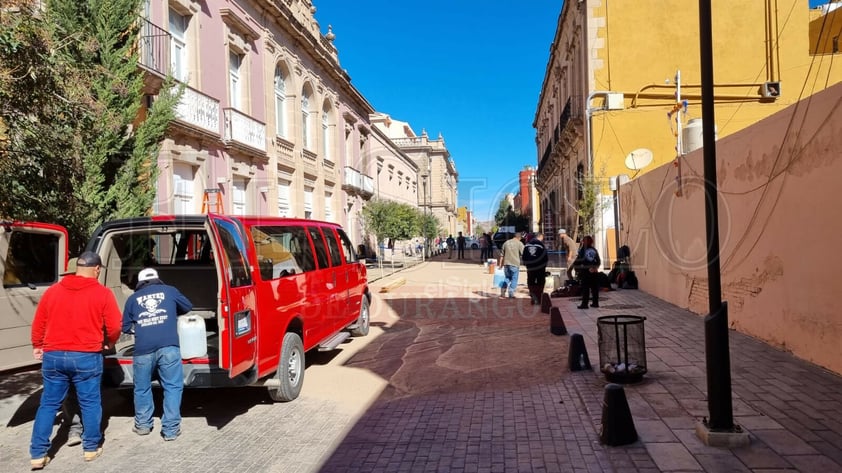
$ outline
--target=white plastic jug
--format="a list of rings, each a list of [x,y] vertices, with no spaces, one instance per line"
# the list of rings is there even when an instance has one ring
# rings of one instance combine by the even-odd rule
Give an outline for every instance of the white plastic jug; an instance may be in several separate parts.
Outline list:
[[[177,329],[179,338],[180,348],[182,359],[187,359],[207,356],[207,337],[204,319],[199,316],[190,314],[178,317]]]

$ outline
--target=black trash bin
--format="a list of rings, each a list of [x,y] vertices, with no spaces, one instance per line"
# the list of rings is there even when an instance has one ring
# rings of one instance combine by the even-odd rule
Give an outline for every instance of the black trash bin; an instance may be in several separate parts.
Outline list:
[[[633,383],[641,381],[643,376],[647,371],[646,362],[644,321],[646,317],[631,315],[613,315],[597,317],[599,358],[600,368],[609,382],[618,383]]]

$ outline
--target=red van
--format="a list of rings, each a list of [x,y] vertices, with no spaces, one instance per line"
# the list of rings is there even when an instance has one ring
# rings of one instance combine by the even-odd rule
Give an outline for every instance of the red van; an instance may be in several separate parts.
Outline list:
[[[202,318],[207,352],[183,361],[185,387],[208,387],[259,385],[268,387],[270,395],[275,401],[290,401],[298,396],[303,382],[306,351],[334,349],[351,335],[364,336],[369,332],[369,305],[371,300],[365,265],[357,260],[351,241],[338,224],[310,220],[209,214],[194,216],[160,216],[124,219],[107,222],[95,231],[86,249],[97,252],[104,261],[100,281],[113,291],[121,308],[134,291],[138,273],[145,267],[154,267],[164,283],[177,287],[193,303],[192,319]],[[132,384],[132,337],[125,334],[116,347],[116,352],[106,358],[104,380],[106,384],[124,386]]]

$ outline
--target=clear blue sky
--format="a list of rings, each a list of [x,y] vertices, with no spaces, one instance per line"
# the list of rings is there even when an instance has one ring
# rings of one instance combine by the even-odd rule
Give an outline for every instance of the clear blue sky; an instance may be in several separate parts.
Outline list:
[[[539,0],[520,3],[482,0],[314,0],[323,35],[331,24],[341,65],[350,74],[353,84],[378,112],[389,114],[394,119],[408,122],[419,135],[424,128],[431,138],[443,137],[459,174],[459,206],[468,206],[480,221],[491,219],[505,193],[516,192],[518,172],[526,165],[537,166],[535,134],[532,124],[562,1]]]
[[[315,0],[316,16],[323,33],[332,25],[341,66],[350,74],[353,84],[377,111],[409,123],[419,135],[424,128],[433,139],[442,134],[459,173],[459,206],[468,206],[480,221],[491,220],[506,192],[517,192],[517,173],[527,165],[537,166],[537,152],[532,124],[562,1],[558,0],[534,0],[523,2],[476,0]],[[827,0],[810,0],[811,8]]]

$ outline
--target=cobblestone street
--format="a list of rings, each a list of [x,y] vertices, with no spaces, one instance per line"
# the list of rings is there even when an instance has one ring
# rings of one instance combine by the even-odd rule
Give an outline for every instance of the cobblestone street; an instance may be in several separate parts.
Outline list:
[[[335,352],[309,353],[302,397],[290,403],[272,404],[263,388],[187,390],[183,402],[183,434],[176,442],[165,442],[157,435],[139,437],[132,433],[131,394],[105,391],[105,450],[102,458],[85,465],[79,447],[63,446],[65,432],[59,428],[54,459],[47,471],[138,471],[406,472],[427,471],[445,472],[754,471],[842,472],[842,393],[842,380],[837,376],[731,331],[735,421],[751,433],[751,446],[733,450],[703,446],[694,433],[695,422],[707,414],[702,319],[639,291],[604,292],[599,310],[580,311],[571,299],[553,299],[570,331],[583,334],[592,363],[597,366],[596,317],[617,313],[645,315],[648,373],[643,382],[625,388],[640,440],[626,447],[605,447],[598,443],[605,378],[598,370],[570,373],[567,368],[568,336],[551,335],[547,315],[531,304],[523,286],[514,300],[501,299],[478,261],[448,261],[446,257],[410,267],[373,283],[372,331],[366,338],[354,339]],[[40,388],[40,374],[29,372],[4,377],[0,383],[0,413],[5,427],[0,432],[0,463],[9,471],[28,470],[28,443]],[[377,291],[400,276],[404,284],[384,294]]]

